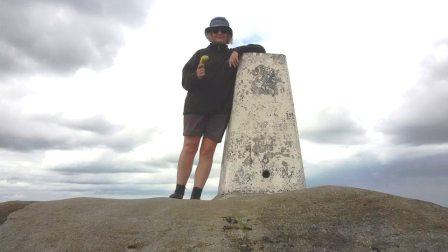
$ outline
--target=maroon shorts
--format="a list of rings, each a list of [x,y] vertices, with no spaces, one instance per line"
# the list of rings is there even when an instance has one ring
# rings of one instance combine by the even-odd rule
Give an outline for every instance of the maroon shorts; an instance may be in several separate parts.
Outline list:
[[[183,136],[203,136],[209,138],[219,143],[221,142],[224,133],[227,127],[230,118],[230,114],[217,114],[207,115],[189,114],[185,114],[184,117],[184,121]]]

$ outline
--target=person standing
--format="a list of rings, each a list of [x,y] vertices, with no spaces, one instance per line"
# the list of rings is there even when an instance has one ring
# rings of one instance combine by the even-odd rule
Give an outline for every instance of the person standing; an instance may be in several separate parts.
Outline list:
[[[182,86],[188,92],[185,99],[183,117],[183,131],[184,141],[182,150],[179,157],[177,171],[177,180],[175,192],[168,197],[183,200],[186,184],[191,172],[194,158],[201,142],[198,166],[195,171],[194,184],[190,199],[200,199],[203,188],[208,178],[213,161],[214,152],[217,145],[221,140],[229,122],[232,105],[236,74],[240,56],[246,52],[254,52],[265,53],[265,49],[261,45],[251,44],[230,49],[227,46],[232,42],[233,32],[227,20],[223,17],[216,17],[211,20],[209,27],[205,28],[205,35],[210,43],[208,47],[198,50],[185,65],[182,72]]]

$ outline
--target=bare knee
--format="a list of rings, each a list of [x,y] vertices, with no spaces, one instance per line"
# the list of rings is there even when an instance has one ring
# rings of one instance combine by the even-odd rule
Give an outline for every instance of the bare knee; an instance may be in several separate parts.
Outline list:
[[[209,158],[213,157],[215,149],[213,148],[202,148],[200,152],[201,157],[205,157]]]
[[[207,157],[209,158],[213,157],[216,147],[216,143],[210,140],[203,140],[203,141],[201,145],[200,155],[203,157]]]
[[[184,143],[182,151],[183,152],[186,154],[193,155],[197,152],[200,140],[200,137],[185,137]]]

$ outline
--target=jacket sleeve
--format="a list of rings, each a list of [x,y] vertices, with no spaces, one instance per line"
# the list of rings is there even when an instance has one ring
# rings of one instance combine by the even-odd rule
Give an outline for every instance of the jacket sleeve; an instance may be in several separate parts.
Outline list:
[[[198,56],[199,54],[197,51],[185,65],[182,72],[182,85],[184,89],[188,91],[192,91],[196,90],[201,87],[204,81],[204,77],[203,79],[198,79],[196,72],[197,66],[199,62]]]
[[[247,52],[263,53],[267,53],[266,52],[263,46],[256,44],[249,44],[245,46],[240,46],[233,49],[233,50],[237,51],[239,55],[240,55]]]

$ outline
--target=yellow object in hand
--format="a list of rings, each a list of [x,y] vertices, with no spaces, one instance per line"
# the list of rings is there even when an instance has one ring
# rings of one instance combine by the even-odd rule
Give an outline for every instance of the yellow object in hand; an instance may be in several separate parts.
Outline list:
[[[203,55],[200,59],[200,64],[205,64],[205,62],[209,60],[209,56],[207,55]]]

